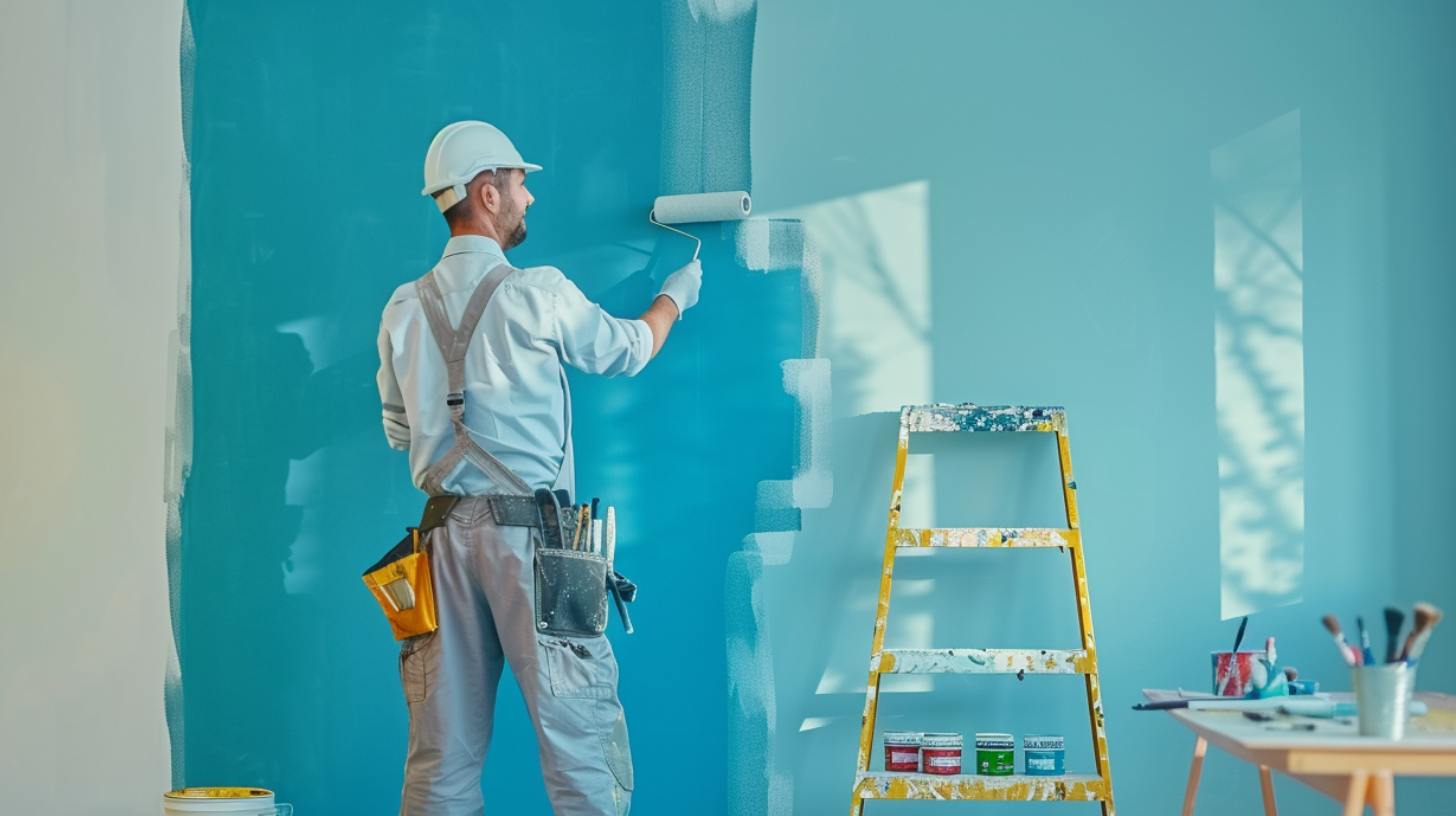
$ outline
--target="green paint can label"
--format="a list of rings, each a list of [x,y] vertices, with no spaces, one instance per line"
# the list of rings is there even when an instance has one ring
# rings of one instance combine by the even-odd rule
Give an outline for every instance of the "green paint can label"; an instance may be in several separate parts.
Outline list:
[[[1014,738],[1011,734],[993,733],[977,733],[976,738],[976,774],[981,775],[1001,776],[1014,774],[1014,759],[1015,753]]]

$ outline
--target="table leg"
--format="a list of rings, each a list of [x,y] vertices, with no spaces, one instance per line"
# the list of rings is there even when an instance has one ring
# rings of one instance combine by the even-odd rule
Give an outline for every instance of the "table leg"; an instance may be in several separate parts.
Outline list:
[[[1199,736],[1196,741],[1194,754],[1189,775],[1182,812],[1182,816],[1193,816],[1195,802],[1203,764],[1207,748],[1207,742],[1203,737]]]
[[[1353,772],[1350,777],[1350,783],[1345,802],[1343,816],[1361,816],[1364,810],[1369,782],[1369,773],[1362,769]]]
[[[1395,816],[1394,792],[1393,773],[1388,770],[1383,770],[1376,773],[1374,780],[1374,808],[1375,816]]]
[[[1278,816],[1271,771],[1268,766],[1260,765],[1259,770],[1261,786],[1263,797],[1265,816]]]

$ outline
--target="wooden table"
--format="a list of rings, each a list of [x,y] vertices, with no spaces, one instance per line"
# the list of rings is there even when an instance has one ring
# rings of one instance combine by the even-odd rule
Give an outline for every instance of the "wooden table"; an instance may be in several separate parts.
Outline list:
[[[1277,714],[1275,722],[1259,723],[1245,718],[1241,712],[1175,709],[1167,712],[1195,732],[1197,739],[1182,811],[1183,816],[1192,816],[1203,762],[1209,743],[1259,768],[1265,816],[1277,816],[1271,771],[1277,770],[1344,804],[1344,816],[1359,816],[1368,802],[1377,816],[1395,816],[1394,776],[1456,776],[1456,696],[1418,691],[1414,697],[1429,705],[1429,714],[1411,719],[1405,740],[1395,741],[1359,736],[1354,719],[1323,720]],[[1149,701],[1176,698],[1177,691],[1144,690]],[[1278,730],[1294,722],[1315,723],[1315,731]],[[1332,694],[1335,700],[1352,701],[1352,695]]]

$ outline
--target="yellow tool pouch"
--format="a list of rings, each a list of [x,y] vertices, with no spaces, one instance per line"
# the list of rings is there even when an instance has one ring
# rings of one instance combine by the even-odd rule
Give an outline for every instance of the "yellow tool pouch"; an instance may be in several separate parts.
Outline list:
[[[439,626],[429,564],[428,550],[421,545],[419,528],[409,528],[409,534],[377,563],[364,573],[363,580],[382,608],[398,640],[435,631]]]

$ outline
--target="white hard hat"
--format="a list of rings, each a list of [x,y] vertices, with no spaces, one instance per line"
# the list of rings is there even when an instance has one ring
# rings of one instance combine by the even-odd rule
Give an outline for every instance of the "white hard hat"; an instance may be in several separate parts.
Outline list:
[[[538,165],[525,162],[508,137],[501,131],[488,123],[477,121],[462,121],[448,125],[435,136],[429,147],[425,163],[423,195],[430,196],[448,189],[454,191],[437,197],[438,208],[443,212],[466,197],[465,185],[482,172],[508,168],[518,168],[530,172],[543,169]]]

